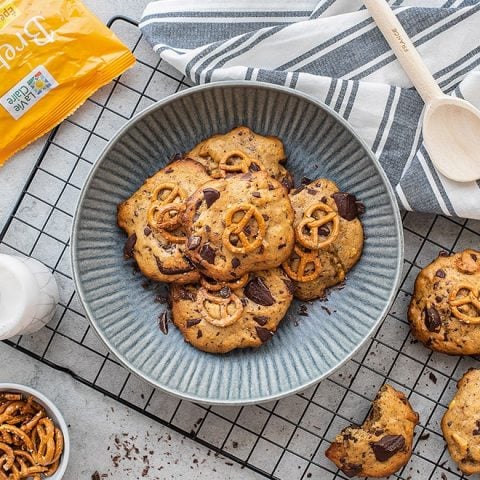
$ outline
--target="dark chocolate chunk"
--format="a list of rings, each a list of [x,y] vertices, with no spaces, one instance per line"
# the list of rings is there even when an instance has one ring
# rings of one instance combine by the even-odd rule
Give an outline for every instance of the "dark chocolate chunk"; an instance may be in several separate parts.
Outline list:
[[[435,308],[431,307],[432,308],[425,308],[424,311],[425,318],[424,320],[426,328],[431,332],[439,333],[441,326],[441,321],[439,313]]]
[[[270,183],[268,183],[268,190],[270,190],[270,191],[275,189],[275,187]]]
[[[183,300],[196,301],[196,295],[195,291],[190,291],[183,288],[181,288],[179,292],[179,299]]]
[[[384,433],[384,429],[379,429],[381,428],[377,429],[376,429],[374,433],[375,433],[376,436],[380,436],[381,435]]]
[[[478,256],[472,253],[470,254],[472,259],[476,262],[477,262],[478,258]]]
[[[197,331],[197,339],[201,338],[203,335],[202,331],[199,329]]]
[[[434,372],[430,372],[429,374],[429,378],[435,385],[437,382],[437,377],[432,373]]]
[[[200,252],[200,256],[206,261],[211,264],[214,264],[216,255],[215,250],[211,248],[209,244],[205,244],[201,249]]]
[[[256,191],[254,192],[252,192],[252,196],[256,198],[261,198],[261,196],[260,192]]]
[[[187,267],[181,268],[172,268],[164,267],[162,263],[159,258],[155,256],[156,261],[158,270],[163,274],[166,275],[175,275],[180,274],[187,273],[195,269],[195,265],[188,265]]]
[[[267,221],[271,218],[266,214],[262,214],[262,218],[263,217],[265,221]]]
[[[318,230],[319,235],[322,236],[327,237],[331,232],[327,225],[320,227]]]
[[[256,322],[260,325],[263,326],[268,322],[268,317],[264,316],[254,316],[253,319]]]
[[[405,448],[405,438],[401,435],[387,435],[378,441],[372,443],[372,448],[374,452],[376,459],[381,462],[384,462],[388,460],[394,455]]]
[[[245,306],[248,304],[248,299],[246,297],[242,297],[241,300],[242,305]]]
[[[292,193],[292,195],[297,195],[305,189],[305,186],[303,185],[301,186]]]
[[[445,278],[446,276],[446,274],[444,270],[441,269],[437,270],[437,271],[435,275],[440,278]]]
[[[342,192],[338,192],[332,195],[337,206],[338,214],[343,218],[350,221],[358,217],[358,213],[356,199],[354,195],[347,193]]]
[[[197,236],[193,236],[188,238],[187,245],[188,250],[194,250],[199,247],[199,246],[201,242],[201,237]]]
[[[310,178],[303,176],[305,177],[302,177],[301,181],[301,185],[307,185],[313,182],[312,181]]]
[[[254,302],[260,305],[265,306],[270,306],[274,304],[275,300],[267,286],[261,277],[255,277],[248,282],[244,289],[245,296]]]
[[[310,195],[316,195],[318,192],[316,190],[309,188],[307,188],[307,193]]]
[[[286,188],[288,192],[294,187],[294,183],[292,178],[290,174],[289,174],[282,178],[280,183]]]
[[[160,331],[165,335],[169,334],[168,333],[168,315],[166,311],[164,311],[159,317],[158,323]]]
[[[252,235],[251,234],[251,227],[248,225],[246,225],[243,230],[244,233],[248,236]]]
[[[435,301],[436,299],[436,303],[440,303],[442,302],[444,297],[442,296],[436,296]]]
[[[190,328],[200,323],[201,321],[201,319],[190,319],[192,320],[187,320],[186,325],[187,328]]]
[[[201,205],[202,204],[202,200],[200,199],[198,199],[195,204],[195,211],[197,211]]]
[[[204,198],[208,209],[220,196],[220,192],[212,188],[207,188],[203,190]]]
[[[291,295],[293,295],[295,291],[295,286],[293,282],[289,279],[283,279],[284,284],[285,284],[288,291]]]
[[[352,478],[358,475],[362,470],[362,465],[359,464],[347,463],[341,466],[341,470],[347,477]]]
[[[234,257],[233,259],[232,257],[231,264],[233,268],[238,268],[236,267],[240,266],[240,260],[236,257]]]
[[[256,163],[252,162],[249,167],[249,171],[252,172],[257,172],[261,170],[260,166]]]
[[[152,231],[150,227],[148,226],[147,225],[144,229],[144,234],[145,236],[149,236],[150,235]]]
[[[133,250],[137,240],[137,237],[135,233],[131,235],[130,235],[127,240],[124,247],[124,259],[128,259],[133,257]]]
[[[270,340],[273,335],[273,333],[267,329],[260,327],[256,327],[256,331],[259,338],[262,342],[263,343],[268,342],[266,341]]]
[[[222,298],[226,298],[230,297],[232,293],[230,288],[228,286],[224,286],[218,293]]]

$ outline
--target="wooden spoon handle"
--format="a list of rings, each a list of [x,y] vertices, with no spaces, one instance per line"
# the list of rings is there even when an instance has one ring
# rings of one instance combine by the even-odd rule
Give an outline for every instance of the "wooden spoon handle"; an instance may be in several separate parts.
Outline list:
[[[410,78],[419,93],[427,104],[433,100],[443,95],[441,90],[421,58],[407,34],[386,0],[364,0],[364,4],[368,9],[376,24],[395,53],[400,63]]]

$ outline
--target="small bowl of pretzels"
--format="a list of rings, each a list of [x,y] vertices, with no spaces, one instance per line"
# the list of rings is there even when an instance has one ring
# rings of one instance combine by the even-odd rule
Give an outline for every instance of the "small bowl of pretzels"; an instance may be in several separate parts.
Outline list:
[[[60,412],[54,404],[42,394],[32,388],[26,386],[15,384],[0,383],[0,480],[21,480],[25,479],[40,480],[47,478],[54,480],[62,479],[67,466],[69,455],[69,438],[67,426]]]

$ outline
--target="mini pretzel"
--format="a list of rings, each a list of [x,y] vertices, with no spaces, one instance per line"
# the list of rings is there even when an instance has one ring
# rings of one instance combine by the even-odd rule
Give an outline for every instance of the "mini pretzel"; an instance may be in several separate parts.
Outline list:
[[[311,206],[305,211],[303,219],[296,228],[296,238],[299,243],[306,248],[313,249],[319,249],[324,248],[332,243],[338,236],[340,227],[339,214],[326,204],[322,202],[323,203],[317,203]],[[329,223],[332,223],[332,230],[325,240],[321,240],[319,237],[319,229]],[[322,211],[327,214],[318,219],[313,216],[318,211]],[[305,230],[311,231],[309,235],[305,231]]]
[[[465,283],[466,284],[459,284],[454,287],[449,296],[449,303],[453,315],[458,319],[469,324],[480,324],[480,308],[479,289],[473,286]],[[461,311],[460,308],[467,305],[472,305],[477,310],[478,314],[477,316],[471,316]],[[469,293],[465,296],[457,297],[461,290],[467,290]]]
[[[4,425],[0,425],[0,432],[6,431],[18,437],[23,443],[26,447],[28,452],[32,452],[34,448],[33,445],[32,441],[28,435],[19,428],[15,426],[6,424],[2,424]]]
[[[217,292],[221,290],[226,286],[232,290],[243,288],[248,281],[250,275],[246,274],[239,279],[228,282],[218,282],[212,283],[202,276],[200,282],[202,287],[208,291]]]
[[[253,163],[258,166],[258,170],[265,170],[264,166],[262,165],[260,161],[251,158],[240,150],[235,150],[227,153],[223,156],[219,163],[219,167],[222,171],[226,172],[235,173],[247,173]],[[240,162],[233,164],[228,164],[228,161],[235,157],[240,158]]]
[[[55,437],[55,428],[53,422],[48,418],[43,418],[39,421],[35,431],[36,435],[34,435],[35,449],[34,457],[37,464],[44,466],[50,465],[54,461],[56,452]]]
[[[38,424],[39,420],[45,416],[45,411],[43,410],[39,410],[31,419],[20,427],[23,431],[27,433],[31,431]]]
[[[233,253],[249,253],[262,245],[266,232],[266,225],[263,217],[255,206],[250,204],[245,203],[231,207],[226,213],[225,218],[225,223],[226,227],[223,233],[222,241],[224,246]],[[249,241],[247,236],[243,230],[248,224],[252,217],[254,218],[258,226],[258,232],[252,242]],[[244,212],[243,218],[238,223],[234,223],[233,220],[234,215],[239,212]],[[243,247],[239,247],[232,244],[231,239],[231,235],[236,235]]]
[[[217,327],[226,327],[232,325],[238,320],[239,320],[243,312],[243,305],[238,296],[232,293],[229,297],[225,298],[212,294],[203,288],[198,291],[197,298],[197,302],[203,312],[205,320]],[[217,317],[212,316],[211,312],[206,308],[205,303],[208,302],[218,305],[219,309],[219,313]],[[236,306],[233,314],[228,314],[228,306],[233,303]]]
[[[0,442],[0,451],[4,452],[5,455],[1,458],[5,457],[5,461],[3,465],[3,469],[5,470],[9,470],[12,466],[15,459],[14,452],[12,448],[8,445],[4,443]]]
[[[186,205],[171,203],[163,206],[160,206],[156,204],[152,205],[147,213],[147,220],[150,227],[158,231],[167,241],[174,243],[186,243],[186,237],[171,232],[180,227],[180,215],[184,210]],[[177,212],[174,216],[169,215],[172,212]]]
[[[474,274],[480,271],[480,255],[477,251],[469,249],[464,251],[461,255],[456,261],[456,265],[457,269],[461,272],[469,275]]]
[[[315,280],[320,277],[322,270],[322,266],[317,251],[311,251],[307,252],[295,244],[294,253],[287,261],[282,264],[283,269],[292,280],[303,283]],[[309,265],[313,266],[313,271],[307,274],[306,271]],[[296,261],[298,259],[298,264],[294,270],[292,263]]]
[[[176,183],[165,183],[159,184],[152,194],[151,201],[153,202],[157,202],[161,205],[167,205],[165,204],[174,203],[178,199],[181,201],[186,200],[187,196],[184,190],[179,187]],[[162,195],[166,192],[168,192],[166,196]]]

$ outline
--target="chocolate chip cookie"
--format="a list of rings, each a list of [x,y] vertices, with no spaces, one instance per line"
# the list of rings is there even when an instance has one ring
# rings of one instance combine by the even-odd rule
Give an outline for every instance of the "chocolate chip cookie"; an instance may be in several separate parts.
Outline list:
[[[480,251],[466,250],[452,255],[443,253],[435,260],[421,271],[416,279],[414,292],[409,308],[408,317],[413,335],[431,349],[449,354],[460,355],[475,355],[480,353]]]
[[[344,281],[346,274],[358,261],[361,255],[363,247],[363,227],[358,217],[363,211],[363,205],[351,194],[340,192],[335,183],[326,179],[319,179],[305,184],[290,193],[290,198],[295,214],[294,226],[296,239],[294,250],[290,259],[284,263],[283,267],[295,284],[295,297],[304,300],[312,300],[323,296],[326,289]]]
[[[442,429],[451,457],[455,461],[462,472],[468,475],[480,473],[480,370],[476,369],[470,369],[462,377],[457,386],[458,390],[450,404],[448,409],[443,418],[441,423]]]
[[[377,478],[386,477],[396,472],[405,465],[411,457],[414,429],[419,419],[418,414],[413,410],[404,394],[397,391],[389,385],[384,385],[379,391],[373,403],[371,412],[361,427],[351,426],[344,429],[335,439],[326,452],[326,456],[348,477],[370,477]]]
[[[225,353],[238,348],[258,347],[270,340],[287,311],[293,298],[291,282],[280,268],[243,275],[239,280],[222,283],[203,277],[199,283],[191,285],[173,285],[170,290],[173,322],[179,329],[188,343],[201,350],[212,353]]]
[[[124,254],[126,258],[134,257],[140,269],[145,276],[156,281],[186,283],[198,281],[199,275],[192,263],[185,256],[186,235],[180,221],[180,215],[185,207],[185,200],[204,183],[211,179],[201,164],[189,159],[182,159],[173,162],[146,180],[142,187],[127,200],[118,206],[117,224],[129,235],[125,247]]]
[[[282,164],[287,160],[282,142],[276,137],[258,135],[247,127],[240,126],[223,135],[215,135],[201,142],[189,152],[186,156],[195,160],[204,165],[210,175],[214,178],[223,178],[229,174],[244,173],[251,171],[266,170],[270,175],[284,184],[287,188],[291,188],[293,184],[291,176],[286,168]]]
[[[286,189],[265,172],[259,171],[211,181],[201,187],[188,199],[183,217],[188,237],[186,248],[186,254],[202,273],[217,280],[226,281],[237,279],[247,273],[276,267],[282,264],[291,254],[294,242],[293,220],[294,214]]]

